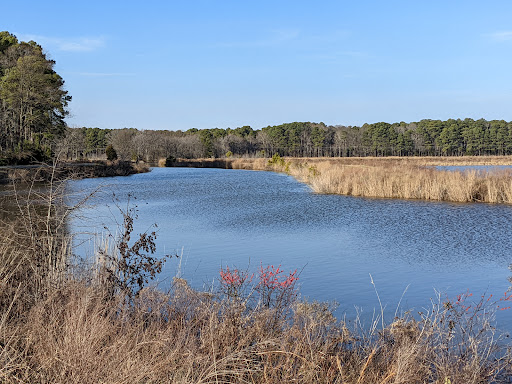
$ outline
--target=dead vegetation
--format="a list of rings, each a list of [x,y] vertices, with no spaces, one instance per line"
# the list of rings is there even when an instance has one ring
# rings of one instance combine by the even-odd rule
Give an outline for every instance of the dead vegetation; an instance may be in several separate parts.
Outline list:
[[[42,182],[49,182],[54,178],[64,179],[65,178],[87,178],[102,177],[125,176],[138,173],[149,172],[149,167],[144,163],[134,163],[126,161],[104,161],[71,163],[64,163],[59,161],[50,165],[46,164],[32,165],[10,166],[0,167],[0,184],[31,182],[35,180]]]
[[[289,173],[306,182],[318,193],[384,198],[415,199],[440,201],[500,203],[512,204],[512,170],[484,171],[473,170],[465,171],[452,171],[414,166],[366,166],[362,165],[350,166],[343,166],[320,163],[313,166],[306,165],[289,168]]]

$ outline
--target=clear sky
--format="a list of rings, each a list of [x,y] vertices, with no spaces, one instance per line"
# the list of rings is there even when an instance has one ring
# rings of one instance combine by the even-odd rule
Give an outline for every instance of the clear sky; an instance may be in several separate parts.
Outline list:
[[[247,124],[255,128],[295,121],[307,121],[349,125],[377,122],[417,121],[422,119],[477,118],[512,120],[512,1],[446,1],[335,1],[265,0],[95,1],[19,1],[3,2],[0,11],[0,30],[7,30],[25,41],[32,39],[41,44],[52,59],[56,60],[56,70],[64,79],[71,97],[69,125],[106,128],[134,127],[140,129],[233,128]]]

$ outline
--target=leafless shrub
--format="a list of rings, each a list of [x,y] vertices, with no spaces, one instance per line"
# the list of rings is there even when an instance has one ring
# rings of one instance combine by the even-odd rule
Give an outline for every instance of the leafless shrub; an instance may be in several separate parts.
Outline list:
[[[103,284],[109,292],[109,296],[124,295],[129,303],[136,297],[143,288],[161,272],[163,264],[169,255],[159,258],[153,256],[156,250],[156,231],[139,233],[135,241],[131,242],[134,228],[134,222],[137,217],[137,206],[131,205],[130,200],[132,196],[128,195],[125,208],[121,207],[119,199],[114,194],[115,204],[122,216],[123,220],[118,234],[109,233],[109,237],[113,240],[114,248],[103,247],[98,250],[99,270],[99,277]],[[155,223],[151,229],[156,229]]]

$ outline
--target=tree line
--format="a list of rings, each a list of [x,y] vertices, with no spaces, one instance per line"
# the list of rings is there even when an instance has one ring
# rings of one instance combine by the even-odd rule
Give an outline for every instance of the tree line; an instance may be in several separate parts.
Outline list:
[[[323,123],[295,122],[265,127],[256,130],[249,126],[235,128],[189,129],[185,131],[164,131],[138,130],[134,128],[114,129],[86,128],[68,128],[64,119],[68,113],[67,106],[71,99],[64,87],[64,80],[53,70],[55,62],[47,58],[41,46],[34,41],[26,42],[19,41],[13,34],[5,31],[0,33],[0,162],[22,162],[24,156],[39,161],[50,158],[57,145],[66,149],[68,158],[86,158],[103,153],[108,145],[112,145],[120,159],[154,161],[160,158],[186,158],[240,156],[272,156],[276,154],[295,157],[408,156],[512,155],[512,123],[501,120],[450,119],[445,121],[428,119],[409,123],[391,123],[381,122],[359,126],[327,125]]]
[[[122,159],[154,161],[164,157],[187,158],[238,156],[264,157],[278,154],[282,156],[306,157],[395,156],[451,156],[474,155],[512,155],[512,123],[501,120],[468,119],[432,120],[428,119],[409,123],[402,122],[393,124],[382,122],[357,126],[330,126],[323,123],[297,122],[265,127],[259,130],[246,126],[233,129],[228,128],[198,129],[193,128],[186,131],[165,131],[139,130],[132,128],[106,130],[98,128],[81,128],[68,130],[68,136],[74,147],[82,148],[84,156],[89,152],[112,145]]]
[[[71,99],[64,87],[64,80],[53,70],[55,62],[47,58],[41,46],[33,41],[26,42],[18,41],[17,36],[3,30],[0,35],[0,159],[29,156],[37,160],[47,159],[51,157],[52,147],[56,139],[63,137],[66,130],[66,125],[64,119],[68,112],[66,108]]]

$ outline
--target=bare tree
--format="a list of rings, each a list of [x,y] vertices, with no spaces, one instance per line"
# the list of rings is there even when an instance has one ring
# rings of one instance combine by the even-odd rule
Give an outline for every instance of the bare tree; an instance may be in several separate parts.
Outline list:
[[[137,134],[137,130],[133,128],[126,128],[113,130],[108,134],[107,140],[109,144],[112,144],[118,155],[121,160],[130,160],[137,155],[136,147],[135,146],[133,140],[136,134]]]

